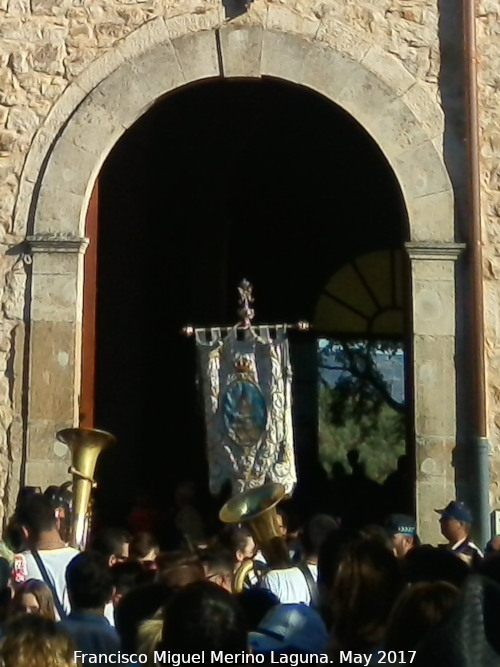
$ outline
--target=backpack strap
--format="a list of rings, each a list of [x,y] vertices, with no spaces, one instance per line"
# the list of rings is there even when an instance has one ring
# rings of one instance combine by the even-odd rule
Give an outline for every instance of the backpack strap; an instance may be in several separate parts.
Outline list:
[[[54,603],[60,618],[60,620],[64,620],[67,615],[63,607],[53,583],[49,576],[45,566],[37,550],[33,549],[32,548],[31,553],[39,569],[42,576],[43,580],[50,589],[54,599]]]
[[[317,584],[314,580],[309,568],[305,562],[301,562],[296,565],[302,573],[305,579],[307,586],[309,590],[311,601],[310,606],[316,609],[320,608],[319,607],[319,592]]]

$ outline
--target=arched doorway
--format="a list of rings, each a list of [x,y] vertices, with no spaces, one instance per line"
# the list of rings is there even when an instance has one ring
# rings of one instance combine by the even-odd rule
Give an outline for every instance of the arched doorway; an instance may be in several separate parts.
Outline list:
[[[99,228],[98,243],[95,424],[118,435],[120,447],[102,455],[99,471],[101,486],[100,505],[110,520],[126,515],[136,489],[148,485],[159,503],[181,477],[192,477],[202,483],[206,480],[203,421],[195,385],[194,346],[179,334],[186,323],[207,326],[234,323],[237,283],[245,276],[254,284],[258,321],[267,322],[314,321],[317,304],[330,277],[347,264],[371,252],[401,250],[409,237],[406,212],[395,176],[377,145],[352,117],[320,95],[299,86],[270,78],[258,80],[211,80],[182,88],[162,99],[121,138],[107,159],[99,175]],[[318,447],[317,366],[317,337],[345,333],[334,318],[325,329],[292,339],[292,358],[296,374],[294,389],[296,446],[301,479],[314,486]]]
[[[53,437],[59,428],[79,423],[82,362],[81,337],[85,219],[92,190],[103,162],[121,135],[161,97],[185,84],[211,78],[268,77],[295,82],[319,93],[348,112],[370,133],[391,165],[402,190],[409,220],[410,240],[405,246],[411,265],[412,303],[412,382],[415,422],[417,481],[417,511],[421,534],[427,541],[438,538],[432,509],[444,504],[455,494],[455,475],[452,462],[456,440],[455,293],[455,264],[464,247],[454,239],[454,195],[442,154],[443,117],[437,100],[395,60],[374,47],[365,58],[363,49],[345,53],[342,45],[312,37],[306,21],[294,22],[293,32],[254,25],[221,27],[216,15],[211,23],[166,22],[159,16],[120,41],[120,45],[95,61],[64,92],[33,141],[21,175],[15,226],[26,231],[26,241],[33,256],[26,301],[29,312],[29,334],[26,347],[26,396],[21,435],[14,436],[24,456],[20,484],[56,484],[68,474],[68,451]]]

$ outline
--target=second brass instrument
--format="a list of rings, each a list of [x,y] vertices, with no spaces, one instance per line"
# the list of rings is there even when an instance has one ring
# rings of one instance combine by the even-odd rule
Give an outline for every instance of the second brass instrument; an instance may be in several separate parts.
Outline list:
[[[247,524],[256,544],[262,552],[269,566],[273,568],[282,568],[291,566],[287,545],[281,533],[281,529],[277,519],[276,507],[286,495],[286,490],[281,484],[269,483],[258,488],[247,491],[237,495],[228,501],[221,510],[219,516],[221,521],[228,524]],[[242,563],[234,577],[233,584],[233,591],[242,592],[245,579],[254,566],[253,561],[247,561]]]

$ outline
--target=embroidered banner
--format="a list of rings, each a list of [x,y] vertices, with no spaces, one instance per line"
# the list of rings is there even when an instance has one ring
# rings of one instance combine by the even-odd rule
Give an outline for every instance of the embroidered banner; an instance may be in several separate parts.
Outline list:
[[[219,493],[223,484],[229,480],[234,494],[257,487],[267,482],[280,482],[290,494],[297,482],[293,441],[291,391],[292,377],[287,336],[284,328],[279,328],[273,338],[266,327],[251,327],[248,340],[238,341],[236,329],[230,331],[223,340],[220,329],[196,330],[196,336],[206,421],[208,459],[210,472],[210,489],[213,494]]]

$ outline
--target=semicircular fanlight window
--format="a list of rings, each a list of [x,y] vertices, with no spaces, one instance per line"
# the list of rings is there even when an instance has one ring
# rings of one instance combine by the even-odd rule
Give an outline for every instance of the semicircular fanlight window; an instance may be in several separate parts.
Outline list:
[[[404,315],[403,262],[402,253],[396,249],[371,253],[357,258],[345,265],[331,277],[317,303],[314,324],[316,330],[326,333],[350,335],[373,335],[385,337],[402,337],[404,332]]]

